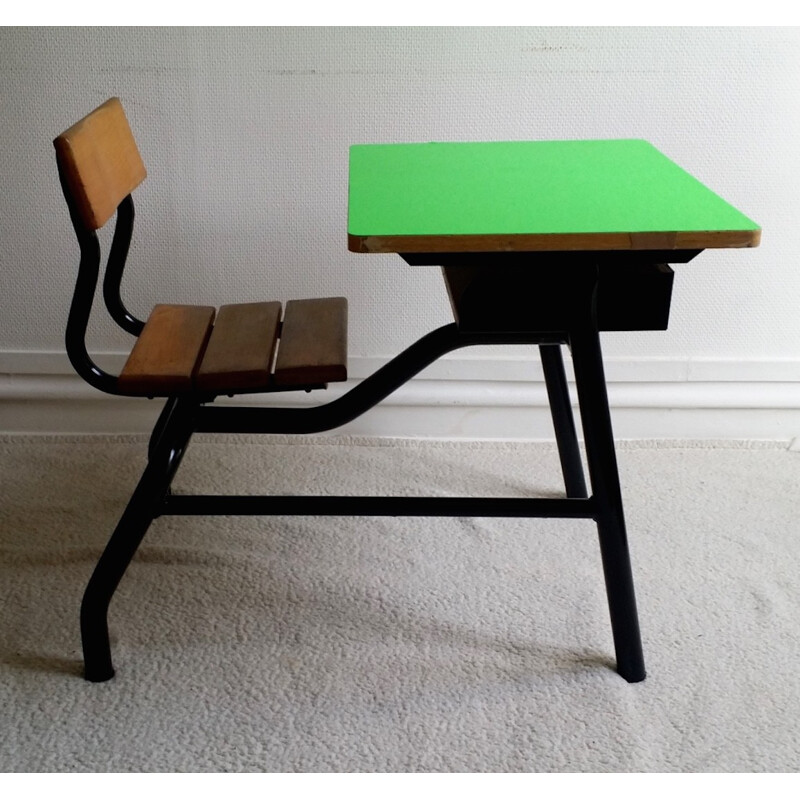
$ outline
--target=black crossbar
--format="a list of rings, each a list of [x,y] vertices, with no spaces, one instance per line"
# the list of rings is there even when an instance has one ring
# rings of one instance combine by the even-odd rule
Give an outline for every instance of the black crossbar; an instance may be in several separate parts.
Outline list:
[[[484,498],[452,497],[382,497],[360,496],[262,496],[240,495],[167,495],[160,510],[160,515],[214,515],[367,516],[486,517],[576,518],[594,519],[597,508],[593,498],[570,499],[552,498]]]

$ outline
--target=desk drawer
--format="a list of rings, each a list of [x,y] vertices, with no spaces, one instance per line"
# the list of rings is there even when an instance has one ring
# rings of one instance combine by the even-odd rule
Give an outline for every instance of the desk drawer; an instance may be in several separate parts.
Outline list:
[[[442,268],[456,322],[465,331],[544,331],[566,330],[573,325],[580,306],[580,278],[569,270],[525,267],[447,266]],[[665,330],[668,324],[674,272],[667,264],[601,264],[598,291],[598,323],[600,331]]]

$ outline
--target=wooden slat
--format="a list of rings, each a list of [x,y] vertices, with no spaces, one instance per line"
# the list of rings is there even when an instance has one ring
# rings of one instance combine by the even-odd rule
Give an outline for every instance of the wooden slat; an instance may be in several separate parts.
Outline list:
[[[275,383],[284,386],[334,382],[347,380],[347,302],[345,298],[322,298],[291,301],[287,303],[275,368]]]
[[[103,226],[115,212],[119,203],[146,178],[146,171],[121,104],[118,98],[111,98],[56,138],[54,142],[58,160],[79,214],[86,228],[95,230]]]
[[[281,302],[263,302],[221,306],[211,336],[194,384],[201,391],[233,392],[239,390],[251,390],[268,387],[280,321],[281,311]]]
[[[210,335],[215,312],[214,307],[178,305],[157,305],[153,310],[119,377],[119,388],[129,394],[153,396],[161,396],[192,391],[194,374],[200,362]]]

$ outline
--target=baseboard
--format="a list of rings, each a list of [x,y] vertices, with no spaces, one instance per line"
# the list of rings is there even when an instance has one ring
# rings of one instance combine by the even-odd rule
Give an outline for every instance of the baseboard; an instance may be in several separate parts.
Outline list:
[[[610,383],[646,382],[655,383],[676,383],[687,382],[785,383],[800,382],[800,358],[669,358],[663,357],[625,358],[605,356],[605,374]],[[498,347],[474,347],[446,355],[424,370],[419,376],[432,380],[498,381],[525,382],[543,380],[535,345],[514,345]],[[64,351],[22,351],[0,350],[0,376],[19,375],[42,376],[75,375]],[[348,367],[349,375],[356,380],[366,377],[389,361],[388,357],[349,356]],[[101,367],[115,373],[122,369],[127,354],[120,352],[93,353],[93,357]],[[572,379],[570,359],[564,358],[568,378]]]
[[[764,439],[790,442],[800,434],[800,363],[793,361],[739,363],[738,370],[725,361],[685,362],[655,359],[638,361],[609,359],[606,370],[615,436],[621,439],[679,438],[702,439]],[[553,438],[545,387],[536,360],[525,358],[500,359],[483,357],[441,360],[363,416],[332,433],[370,436],[544,440]],[[150,430],[160,408],[161,402],[107,396],[89,387],[73,373],[62,353],[0,354],[0,430],[7,433],[145,433]],[[338,397],[386,361],[379,359],[354,358],[350,365],[351,380],[322,392],[239,397],[221,402],[237,405],[316,405]],[[108,354],[104,361],[112,367],[119,354]],[[746,379],[729,380],[735,374]]]

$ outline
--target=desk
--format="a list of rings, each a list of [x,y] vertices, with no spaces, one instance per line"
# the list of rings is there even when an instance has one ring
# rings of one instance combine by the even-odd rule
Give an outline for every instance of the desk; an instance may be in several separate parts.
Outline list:
[[[355,145],[350,150],[348,249],[362,253],[397,253],[410,265],[436,265],[442,268],[456,323],[447,343],[429,343],[423,360],[463,345],[499,343],[537,343],[542,360],[567,494],[565,500],[478,501],[457,503],[458,513],[543,517],[581,517],[594,519],[598,529],[618,671],[628,682],[642,681],[645,670],[599,335],[599,331],[666,329],[674,275],[667,263],[687,263],[706,248],[754,247],[760,242],[760,228],[753,222],[642,139],[590,141],[454,143]],[[573,362],[591,489],[586,489],[560,345],[569,345]]]
[[[113,676],[107,622],[108,603],[152,520],[159,515],[298,515],[373,516],[556,517],[594,519],[598,530],[618,672],[629,682],[644,680],[645,670],[599,336],[601,330],[663,329],[667,327],[673,274],[666,262],[687,263],[704,248],[756,246],[760,233],[757,226],[646,143],[638,141],[357,146],[351,148],[349,244],[352,251],[399,253],[408,264],[441,265],[456,320],[428,333],[374,373],[331,402],[305,408],[214,405],[215,395],[175,394],[167,399],[150,438],[148,465],[89,582],[82,605],[81,622],[87,678],[98,682]],[[537,344],[542,360],[565,486],[565,498],[217,495],[172,493],[169,487],[193,433],[312,433],[333,429],[360,416],[448,351],[480,344]],[[591,489],[587,489],[561,349],[568,344],[573,362]],[[94,291],[99,261],[96,236],[76,224],[82,252],[80,278]],[[134,209],[129,197],[121,207],[113,242],[129,240]],[[79,355],[95,370],[80,340]],[[125,311],[117,294],[115,320]],[[116,266],[117,289],[122,267]]]

